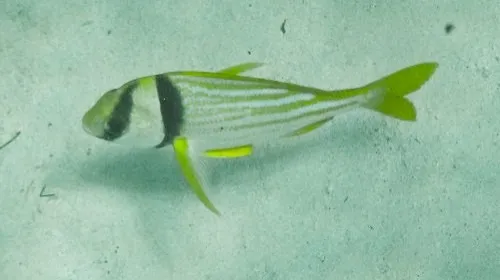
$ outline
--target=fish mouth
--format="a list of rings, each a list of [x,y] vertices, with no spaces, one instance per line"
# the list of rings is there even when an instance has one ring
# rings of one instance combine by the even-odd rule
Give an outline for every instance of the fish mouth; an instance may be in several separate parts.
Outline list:
[[[81,123],[83,130],[89,135],[99,138],[103,138],[105,137],[98,132],[100,131],[97,125],[96,124],[94,116],[90,112],[92,111],[87,111],[82,118]]]
[[[89,125],[89,118],[88,114],[85,114],[82,119],[81,122],[82,127],[83,129],[87,134],[94,135],[94,134],[91,129]]]
[[[89,123],[85,121],[85,117],[82,122],[82,127],[86,134],[87,134],[94,137],[101,139],[105,139],[104,135],[99,134],[101,133],[96,133],[96,131]]]
[[[94,131],[89,127],[85,125],[83,125],[83,130],[89,135],[102,140],[110,141],[113,138],[107,134],[99,134]]]
[[[89,127],[88,127],[84,124],[82,124],[82,127],[84,131],[88,134],[92,134],[92,133]]]

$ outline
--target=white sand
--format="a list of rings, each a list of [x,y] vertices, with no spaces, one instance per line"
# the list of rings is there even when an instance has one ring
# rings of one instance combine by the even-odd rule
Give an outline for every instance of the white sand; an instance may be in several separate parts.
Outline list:
[[[0,1],[0,140],[1,144],[20,129],[22,135],[0,152],[0,280],[119,279],[430,279],[500,279],[500,197],[500,85],[500,33],[500,6],[497,1],[282,1],[127,1],[57,1]],[[417,123],[405,123],[362,110],[341,117],[293,149],[260,149],[253,158],[214,163],[211,197],[224,216],[218,218],[203,207],[185,184],[169,148],[159,151],[134,151],[86,136],[80,125],[81,116],[103,92],[138,76],[183,69],[215,70],[246,61],[266,62],[254,75],[332,89],[362,85],[398,69],[425,61],[439,61],[440,67],[429,83],[411,97],[419,111]],[[443,27],[450,21],[457,27],[448,36]],[[53,197],[38,197],[43,185]],[[285,34],[280,33],[280,24],[286,19]]]

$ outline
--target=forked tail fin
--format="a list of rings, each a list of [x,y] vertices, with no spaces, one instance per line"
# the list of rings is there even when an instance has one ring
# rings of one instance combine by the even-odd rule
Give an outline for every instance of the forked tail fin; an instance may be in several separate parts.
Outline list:
[[[438,67],[438,63],[432,62],[418,64],[402,69],[376,81],[369,84],[363,88],[369,92],[377,92],[364,106],[364,107],[401,120],[412,121],[416,121],[416,112],[413,103],[408,99],[405,96],[417,90],[428,81]]]

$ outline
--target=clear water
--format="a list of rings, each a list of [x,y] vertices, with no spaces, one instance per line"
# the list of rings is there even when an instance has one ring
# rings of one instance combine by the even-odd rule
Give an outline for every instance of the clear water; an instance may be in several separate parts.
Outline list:
[[[0,1],[0,146],[20,130],[20,136],[0,151],[0,279],[361,279],[500,279],[500,159],[498,108],[500,104],[500,37],[498,33],[500,6],[496,1],[260,1],[90,1]],[[430,81],[419,91],[410,96],[418,111],[417,123],[400,122],[363,109],[340,117],[319,131],[305,137],[298,143],[288,141],[260,149],[251,158],[209,161],[210,197],[222,213],[220,218],[205,209],[185,184],[170,148],[159,151],[132,150],[100,141],[85,134],[80,123],[81,116],[102,93],[138,76],[183,69],[216,70],[248,60],[267,63],[252,75],[324,88],[340,89],[365,84],[403,67],[426,61],[437,61],[440,66]]]

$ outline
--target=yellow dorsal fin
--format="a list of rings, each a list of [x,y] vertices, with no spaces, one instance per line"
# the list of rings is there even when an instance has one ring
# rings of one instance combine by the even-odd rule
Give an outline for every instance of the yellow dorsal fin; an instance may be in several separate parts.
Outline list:
[[[214,149],[208,150],[204,152],[204,156],[214,158],[235,158],[247,156],[251,155],[253,151],[253,146],[251,145],[244,145],[242,146],[232,147],[228,148],[218,149]]]
[[[244,63],[232,66],[229,67],[218,71],[219,73],[223,73],[235,75],[241,74],[241,73],[249,71],[259,67],[263,65],[263,63],[254,62],[250,62],[248,63]]]

